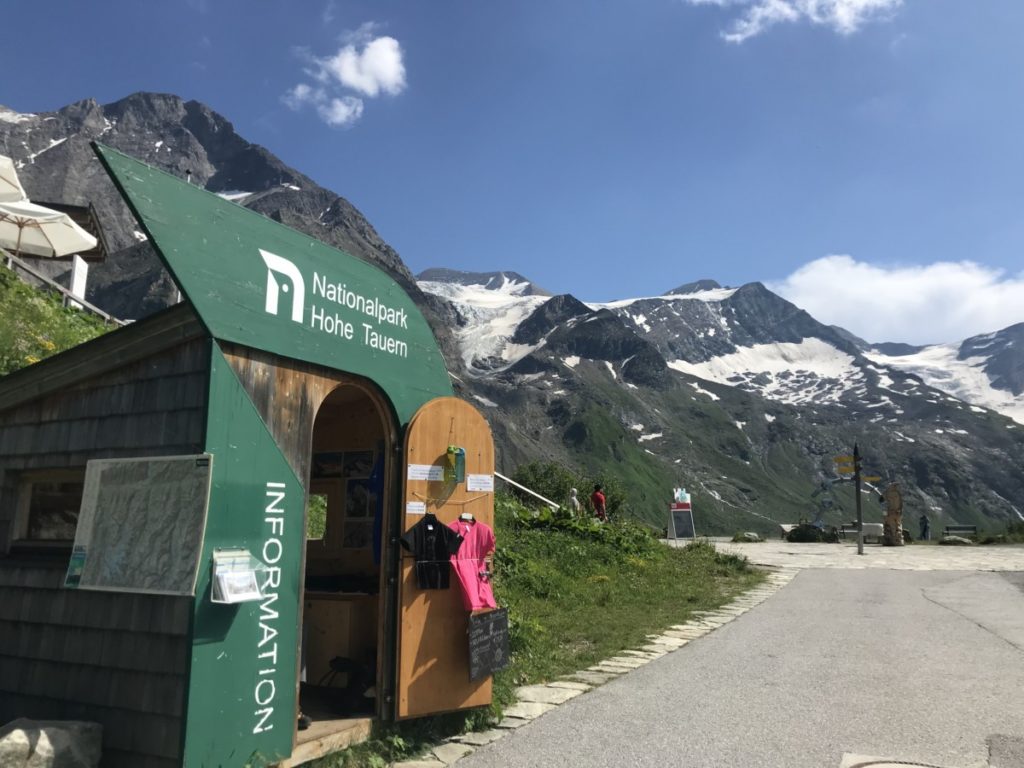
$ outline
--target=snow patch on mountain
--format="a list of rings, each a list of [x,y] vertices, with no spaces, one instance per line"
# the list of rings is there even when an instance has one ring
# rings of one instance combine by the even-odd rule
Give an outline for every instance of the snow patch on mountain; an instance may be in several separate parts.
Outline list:
[[[217,196],[229,201],[241,204],[244,199],[254,194],[253,192],[233,190],[226,190],[228,191],[216,192]]]
[[[854,358],[820,339],[809,337],[798,343],[777,343],[740,347],[734,352],[716,357],[704,362],[694,363],[683,360],[668,361],[668,365],[675,370],[704,379],[756,392],[767,398],[791,404],[838,402],[843,393],[862,385],[865,375],[855,364]]]
[[[448,299],[468,321],[465,327],[455,332],[467,370],[479,369],[475,362],[496,359],[503,361],[503,368],[513,364],[536,349],[538,345],[511,344],[509,340],[519,325],[539,306],[547,301],[548,296],[520,295],[529,285],[506,279],[502,285],[492,287],[433,281],[418,281],[421,290]]]
[[[1008,391],[992,388],[989,375],[983,370],[989,359],[980,356],[958,359],[960,344],[945,344],[926,347],[915,354],[900,356],[889,356],[872,349],[864,353],[866,357],[876,363],[917,375],[928,385],[972,404],[971,409],[977,413],[979,404],[1004,415],[1024,425],[1024,399]]]
[[[19,113],[4,107],[0,106],[0,121],[8,123],[17,124],[39,118],[38,115],[30,113]]]
[[[731,297],[738,289],[712,289],[686,294],[672,294],[660,296],[627,299],[604,303],[585,303],[588,307],[594,310],[605,309],[622,309],[628,307],[637,302],[655,302],[659,301],[667,303],[679,301],[721,302]]]

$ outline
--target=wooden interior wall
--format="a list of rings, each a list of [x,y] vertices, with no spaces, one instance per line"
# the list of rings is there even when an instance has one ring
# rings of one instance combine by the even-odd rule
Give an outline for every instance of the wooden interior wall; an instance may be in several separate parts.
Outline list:
[[[469,681],[468,634],[468,612],[464,606],[457,578],[452,574],[450,588],[446,590],[422,590],[417,587],[414,556],[405,551],[401,560],[399,597],[401,609],[397,687],[398,697],[397,715],[401,718],[491,704],[493,680],[489,677],[476,682]],[[406,431],[405,466],[416,465],[444,466],[447,445],[457,445],[465,449],[465,473],[494,475],[494,451],[493,438],[487,421],[469,404],[455,398],[441,398],[426,404],[414,417]],[[452,484],[441,481],[412,480],[405,478],[402,509],[408,510],[408,503],[425,502],[427,512],[435,514],[440,522],[447,525],[466,512],[472,513],[477,521],[493,527],[494,492],[468,491],[466,482]],[[403,533],[425,519],[423,514],[403,514]]]
[[[230,344],[223,344],[222,349],[227,360],[243,385],[298,478],[306,485],[310,474],[310,449],[314,422],[318,409],[330,392],[340,385],[357,381],[356,377],[311,364],[285,359],[270,353]]]
[[[313,453],[370,453],[376,461],[378,442],[385,440],[383,416],[369,397],[345,398],[335,406],[334,397],[328,396],[316,417],[313,433]],[[378,568],[374,565],[372,548],[346,549],[342,546],[342,530],[347,520],[346,494],[348,478],[329,478],[336,481],[336,503],[328,512],[328,536],[316,547],[312,541],[307,544],[307,573],[375,573]],[[371,516],[366,522],[373,522]]]
[[[180,765],[182,721],[186,696],[191,598],[62,589],[69,552],[40,556],[10,550],[18,474],[21,470],[85,466],[87,459],[197,453],[203,448],[210,343],[201,337],[71,385],[0,413],[0,723],[18,717],[92,720],[104,725],[104,766],[115,768],[163,768]]]

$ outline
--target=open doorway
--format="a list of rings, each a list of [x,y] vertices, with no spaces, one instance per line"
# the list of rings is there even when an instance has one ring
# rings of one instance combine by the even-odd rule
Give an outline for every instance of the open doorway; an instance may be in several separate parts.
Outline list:
[[[385,512],[388,506],[392,430],[384,401],[374,390],[357,384],[343,384],[331,392],[319,408],[313,427],[308,492],[307,529],[300,668],[300,721],[295,744],[332,742],[333,750],[365,737],[370,717],[379,716],[382,660],[389,646],[381,635],[385,610],[381,575],[382,545],[386,527]]]

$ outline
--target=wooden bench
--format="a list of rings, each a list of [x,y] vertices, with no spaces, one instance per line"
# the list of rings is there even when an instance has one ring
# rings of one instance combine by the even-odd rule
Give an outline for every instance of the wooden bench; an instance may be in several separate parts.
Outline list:
[[[873,538],[877,541],[880,541],[884,535],[883,524],[879,523],[863,523],[864,539]],[[848,534],[852,534],[855,538],[858,531],[857,523],[841,524],[839,531],[840,535],[845,539]]]
[[[977,525],[946,525],[943,530],[943,536],[955,535],[972,537],[977,535]]]

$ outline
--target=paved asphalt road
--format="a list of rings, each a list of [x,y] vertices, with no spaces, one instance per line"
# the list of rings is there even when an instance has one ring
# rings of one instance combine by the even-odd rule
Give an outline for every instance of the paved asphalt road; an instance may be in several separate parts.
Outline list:
[[[869,755],[954,768],[989,766],[989,740],[1001,734],[1017,739],[1024,735],[1024,581],[1019,574],[831,569],[801,571],[791,583],[766,602],[704,638],[571,701],[458,763],[459,768],[678,766],[693,768],[838,768],[845,754]]]

